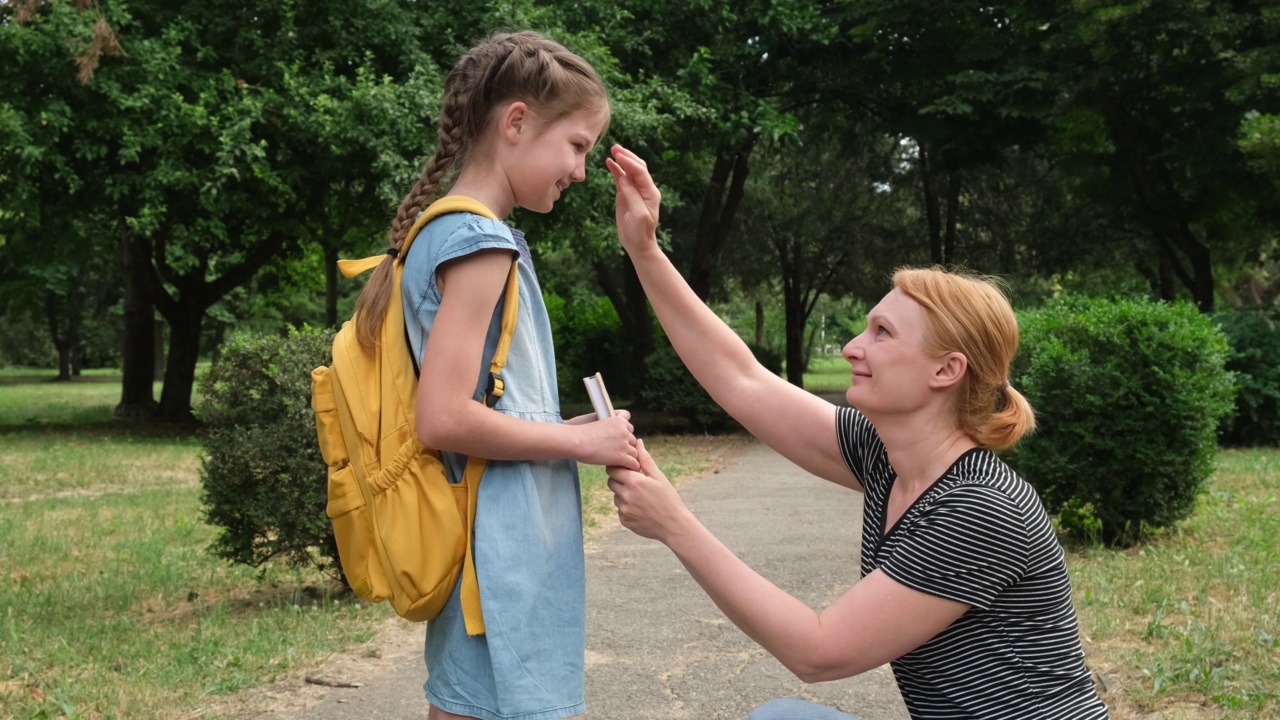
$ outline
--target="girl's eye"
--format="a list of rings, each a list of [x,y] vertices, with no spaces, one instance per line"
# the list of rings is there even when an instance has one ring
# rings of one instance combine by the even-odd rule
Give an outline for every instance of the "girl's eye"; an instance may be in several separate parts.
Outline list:
[[[886,327],[882,325],[877,325],[877,334],[888,334],[888,331]]]

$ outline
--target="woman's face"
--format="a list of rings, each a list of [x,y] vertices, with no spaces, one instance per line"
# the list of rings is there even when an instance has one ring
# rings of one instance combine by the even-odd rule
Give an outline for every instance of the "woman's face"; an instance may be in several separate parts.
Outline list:
[[[845,394],[849,403],[867,415],[901,414],[918,410],[929,396],[931,380],[941,363],[927,354],[924,344],[928,321],[923,308],[913,299],[895,287],[868,313],[866,329],[844,346],[843,355],[851,365],[852,385]]]

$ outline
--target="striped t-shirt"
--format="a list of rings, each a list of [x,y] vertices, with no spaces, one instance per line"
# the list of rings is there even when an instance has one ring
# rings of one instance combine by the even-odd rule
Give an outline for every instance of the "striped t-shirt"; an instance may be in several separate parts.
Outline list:
[[[877,568],[896,581],[919,591],[970,605],[971,609],[937,636],[890,663],[912,718],[1054,720],[1107,718],[1107,709],[1098,696],[1084,662],[1063,552],[1037,494],[990,450],[978,448],[966,452],[910,506],[889,531],[884,533],[889,496],[896,477],[878,433],[864,415],[852,408],[841,408],[836,424],[842,456],[865,490],[861,570],[863,577]]]

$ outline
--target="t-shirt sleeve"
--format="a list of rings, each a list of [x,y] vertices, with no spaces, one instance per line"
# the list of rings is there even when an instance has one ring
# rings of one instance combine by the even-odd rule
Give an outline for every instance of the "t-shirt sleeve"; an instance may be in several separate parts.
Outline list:
[[[468,215],[465,221],[452,230],[434,249],[434,264],[437,268],[442,264],[481,250],[492,249],[504,249],[518,254],[519,249],[510,229],[505,223],[478,215]]]
[[[892,554],[881,560],[880,569],[896,581],[922,592],[963,603],[986,610],[999,593],[1024,575],[1028,566],[1029,541],[1024,520],[1014,500],[996,489],[983,486],[962,486],[941,494],[904,532]]]
[[[858,480],[865,487],[869,481],[875,480],[870,470],[876,459],[884,454],[884,447],[873,425],[860,411],[850,407],[838,408],[836,418],[838,443],[842,457],[846,465]]]

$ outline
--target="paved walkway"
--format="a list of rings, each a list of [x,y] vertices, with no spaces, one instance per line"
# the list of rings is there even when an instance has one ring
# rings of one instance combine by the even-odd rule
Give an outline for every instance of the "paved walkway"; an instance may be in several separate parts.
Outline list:
[[[799,697],[831,705],[869,720],[907,720],[908,716],[888,667],[882,667],[852,679],[806,686],[725,619],[665,547],[616,526],[592,542],[587,555],[588,622],[586,684],[587,720],[742,720],[760,703],[777,696]],[[856,580],[861,522],[860,495],[810,476],[762,445],[754,442],[731,455],[720,471],[688,482],[680,492],[696,515],[738,555],[773,582],[816,608],[827,604]],[[426,673],[420,655],[421,630],[416,628],[411,648],[378,660],[387,666],[357,688],[326,689],[324,700],[296,714],[298,720],[353,718],[424,718],[426,707],[421,688]]]

